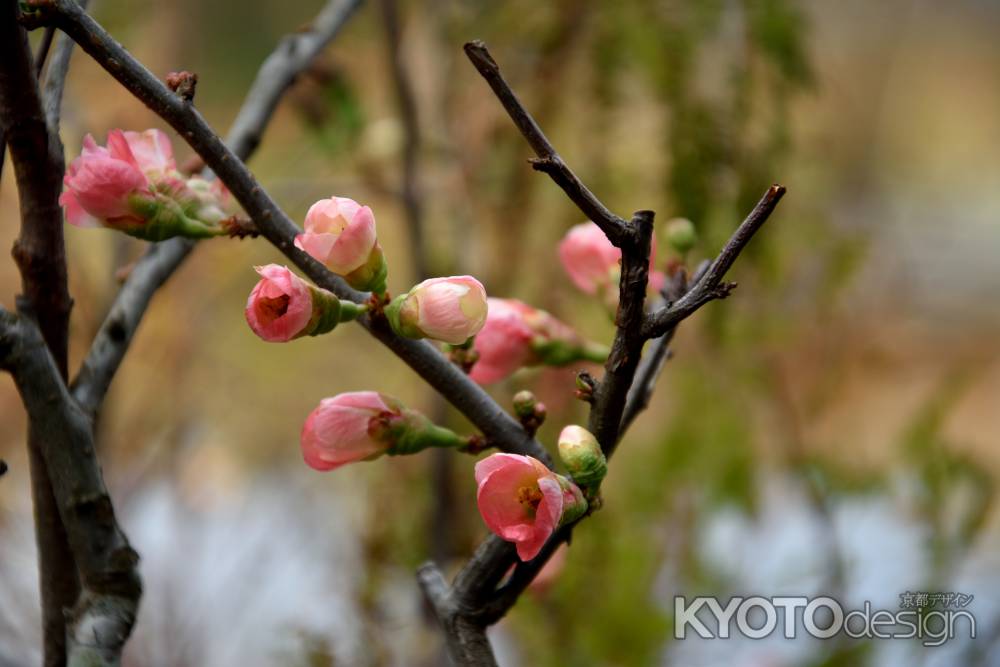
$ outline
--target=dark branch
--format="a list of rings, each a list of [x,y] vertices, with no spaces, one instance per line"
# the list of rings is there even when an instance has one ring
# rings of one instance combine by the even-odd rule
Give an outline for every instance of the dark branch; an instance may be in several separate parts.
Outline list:
[[[66,662],[70,665],[117,665],[120,661],[120,652],[131,631],[141,593],[141,583],[137,570],[138,557],[118,525],[96,456],[90,421],[70,397],[59,370],[35,323],[22,313],[20,317],[0,308],[0,367],[11,372],[28,414],[32,432],[37,434],[46,468],[50,474],[57,505],[82,582],[82,591],[68,615]]]
[[[628,394],[619,433],[619,441],[637,416],[648,407],[658,379],[666,362],[671,358],[670,346],[677,328],[672,328],[651,342],[637,369],[634,382]],[[695,271],[689,281],[685,270],[680,270],[670,277],[661,291],[662,303],[668,305],[682,297],[687,290],[689,284],[696,284],[708,269],[711,263],[705,259]]]
[[[130,345],[139,324],[156,290],[166,282],[188,256],[195,246],[194,242],[183,239],[173,239],[152,245],[131,271],[97,334],[72,386],[73,394],[88,415],[95,416]],[[282,96],[294,80],[334,38],[360,1],[331,0],[313,22],[313,29],[284,37],[275,52],[264,61],[229,132],[228,144],[240,159],[245,160],[253,153]],[[73,41],[62,36],[61,40],[71,45]]]
[[[443,629],[447,643],[448,652],[454,664],[460,666],[493,667],[497,664],[487,637],[484,625],[457,613],[454,599],[442,574],[434,563],[425,563],[418,569],[417,578],[423,592],[430,603]]]
[[[226,185],[263,235],[319,286],[329,290],[342,298],[360,303],[367,300],[368,295],[357,292],[315,260],[294,246],[294,238],[300,230],[275,203],[243,163],[212,130],[194,107],[178,98],[89,16],[68,0],[52,0],[38,3],[39,15],[32,23],[54,24],[73,38],[77,44],[125,87],[174,128]],[[504,451],[531,455],[549,463],[550,458],[535,440],[527,437],[519,424],[481,389],[427,342],[404,339],[393,333],[384,319],[365,316],[359,321],[461,411],[491,442]]]
[[[661,336],[697,310],[703,305],[715,299],[725,298],[736,285],[732,283],[723,283],[722,279],[753,236],[767,220],[784,194],[785,188],[777,184],[771,186],[744,221],[737,229],[705,273],[681,299],[660,309],[649,316],[642,329],[643,336],[650,338]]]
[[[616,316],[616,331],[611,351],[605,366],[605,373],[594,392],[594,402],[591,409],[588,429],[595,436],[608,456],[612,453],[617,443],[626,399],[638,365],[645,340],[642,335],[642,324],[645,317],[644,306],[647,287],[654,214],[650,211],[638,211],[630,222],[634,232],[629,237],[629,244],[622,247],[622,264],[619,288],[619,304]]]
[[[26,35],[17,22],[18,4],[16,0],[0,0],[0,132],[7,141],[17,183],[21,222],[20,233],[12,252],[22,277],[22,291],[38,319],[42,334],[55,361],[58,377],[66,377],[68,322],[72,303],[68,291],[62,213],[58,203],[64,167],[61,146],[57,133],[49,131],[42,108],[34,66]],[[44,646],[44,663],[47,667],[62,664],[65,659],[66,627],[63,611],[76,601],[79,591],[77,572],[60,514],[50,474],[42,451],[51,445],[43,425],[32,419],[28,429],[28,450],[39,566]]]
[[[533,167],[548,174],[587,217],[598,225],[614,245],[621,247],[629,232],[627,223],[604,206],[567,166],[503,77],[498,66],[482,41],[474,41],[465,44],[464,49],[469,59],[490,86],[514,123],[537,155],[537,159],[532,161]]]

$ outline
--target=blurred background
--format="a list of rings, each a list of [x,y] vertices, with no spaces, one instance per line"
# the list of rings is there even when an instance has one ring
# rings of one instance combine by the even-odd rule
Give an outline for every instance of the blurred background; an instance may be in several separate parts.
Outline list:
[[[1000,47],[1000,4],[988,1],[661,0],[400,1],[397,40],[386,26],[385,2],[364,2],[322,58],[286,97],[250,164],[261,182],[296,221],[316,199],[338,194],[372,205],[390,266],[389,291],[404,291],[422,274],[474,273],[494,296],[516,297],[548,309],[594,340],[609,341],[613,328],[601,304],[576,292],[556,261],[556,242],[581,216],[555,185],[526,166],[529,149],[460,49],[471,38],[485,39],[513,87],[584,182],[620,215],[644,208],[693,220],[701,238],[689,261],[712,256],[772,181],[788,186],[786,198],[729,275],[741,285],[729,300],[709,305],[681,327],[655,398],[619,450],[604,488],[605,507],[577,530],[564,564],[526,595],[492,635],[502,665],[1000,665],[1000,531],[995,490],[1000,467],[1000,307]],[[453,571],[487,532],[475,508],[471,457],[422,455],[355,465],[322,475],[304,467],[297,447],[300,424],[321,398],[345,391],[378,388],[464,432],[470,427],[391,354],[357,327],[286,345],[263,344],[244,323],[243,304],[256,279],[252,265],[283,260],[264,240],[204,242],[156,297],[108,397],[97,429],[104,470],[131,541],[141,555],[146,590],[127,665],[442,665],[440,635],[423,606],[412,572],[431,556]],[[99,0],[94,15],[158,76],[183,68],[199,73],[196,106],[223,135],[258,67],[280,37],[307,23],[323,3],[262,0],[157,3]],[[973,594],[978,636],[927,650],[914,640],[673,640],[674,595],[830,595],[849,607],[897,608],[906,590]],[[12,468],[0,482],[0,665],[39,664],[38,609],[22,410],[12,382],[0,379],[0,455]],[[141,254],[144,244],[114,233],[66,227],[73,310],[70,368],[78,366],[118,287],[116,272]],[[68,85],[62,132],[68,156],[77,155],[84,134],[165,126],[77,50]],[[562,424],[585,423],[585,406],[572,397],[575,368],[523,372],[490,390],[504,406],[518,389],[533,389],[551,410],[539,437],[551,447]],[[395,47],[416,101],[416,184],[426,239],[424,253],[415,252],[401,189],[408,133],[390,57]],[[0,190],[0,247],[10,247],[18,227],[16,192],[8,169]],[[0,303],[11,307],[20,282],[12,261],[0,262]],[[180,163],[192,152],[172,133]]]

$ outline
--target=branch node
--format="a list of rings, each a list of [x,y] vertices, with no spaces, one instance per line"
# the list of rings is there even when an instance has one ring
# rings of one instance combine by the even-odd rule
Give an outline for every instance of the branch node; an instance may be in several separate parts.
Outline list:
[[[167,87],[187,103],[191,103],[195,95],[198,78],[198,74],[186,71],[173,71],[168,73],[165,80]]]

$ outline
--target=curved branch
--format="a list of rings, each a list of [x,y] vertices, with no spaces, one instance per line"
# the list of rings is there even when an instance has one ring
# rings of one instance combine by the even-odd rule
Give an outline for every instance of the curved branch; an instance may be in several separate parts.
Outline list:
[[[121,649],[130,634],[141,593],[141,583],[137,571],[138,557],[118,525],[96,456],[90,420],[77,406],[69,394],[56,363],[34,322],[21,311],[20,317],[0,308],[0,367],[11,372],[28,414],[31,430],[37,434],[46,468],[49,472],[58,509],[82,583],[82,591],[68,615],[66,663],[70,666],[119,665]]]
[[[723,283],[722,279],[742,251],[767,220],[786,191],[783,186],[776,184],[770,187],[747,217],[734,233],[705,273],[683,297],[674,303],[668,305],[649,315],[642,329],[643,336],[649,338],[661,336],[710,301],[726,297],[736,285],[732,283]]]
[[[510,117],[537,155],[531,162],[535,169],[548,174],[587,217],[598,225],[615,246],[621,247],[624,239],[628,234],[628,224],[604,206],[563,161],[534,119],[522,104],[501,74],[499,67],[483,42],[477,40],[465,44],[464,49],[469,59],[490,86]]]

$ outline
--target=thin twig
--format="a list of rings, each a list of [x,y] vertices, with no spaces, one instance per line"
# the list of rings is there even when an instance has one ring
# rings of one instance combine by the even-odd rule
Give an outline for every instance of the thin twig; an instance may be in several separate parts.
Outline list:
[[[748,216],[733,234],[722,250],[702,277],[680,300],[649,315],[642,329],[643,335],[648,338],[661,336],[706,303],[716,299],[725,298],[736,285],[732,283],[723,283],[722,279],[753,236],[768,219],[785,192],[784,186],[775,184],[770,187]]]
[[[73,38],[81,48],[125,87],[176,130],[225,184],[265,237],[318,285],[345,299],[359,303],[365,302],[369,296],[353,289],[314,259],[294,246],[294,238],[300,230],[275,203],[243,163],[212,130],[195,108],[178,98],[117,42],[93,19],[68,0],[49,0],[34,3],[38,10],[27,22],[32,26],[54,24]],[[538,442],[526,435],[520,425],[481,388],[451,364],[430,343],[402,338],[393,332],[384,318],[367,315],[357,320],[446,398],[480,430],[490,443],[505,451],[530,455],[551,464],[551,459]]]
[[[524,107],[502,75],[499,68],[483,42],[475,41],[465,44],[464,49],[469,59],[490,86],[514,123],[537,155],[537,159],[531,161],[534,168],[548,174],[587,217],[598,225],[615,246],[621,247],[628,232],[628,223],[610,211],[597,198],[579,179],[565,163],[556,151],[528,111]]]

